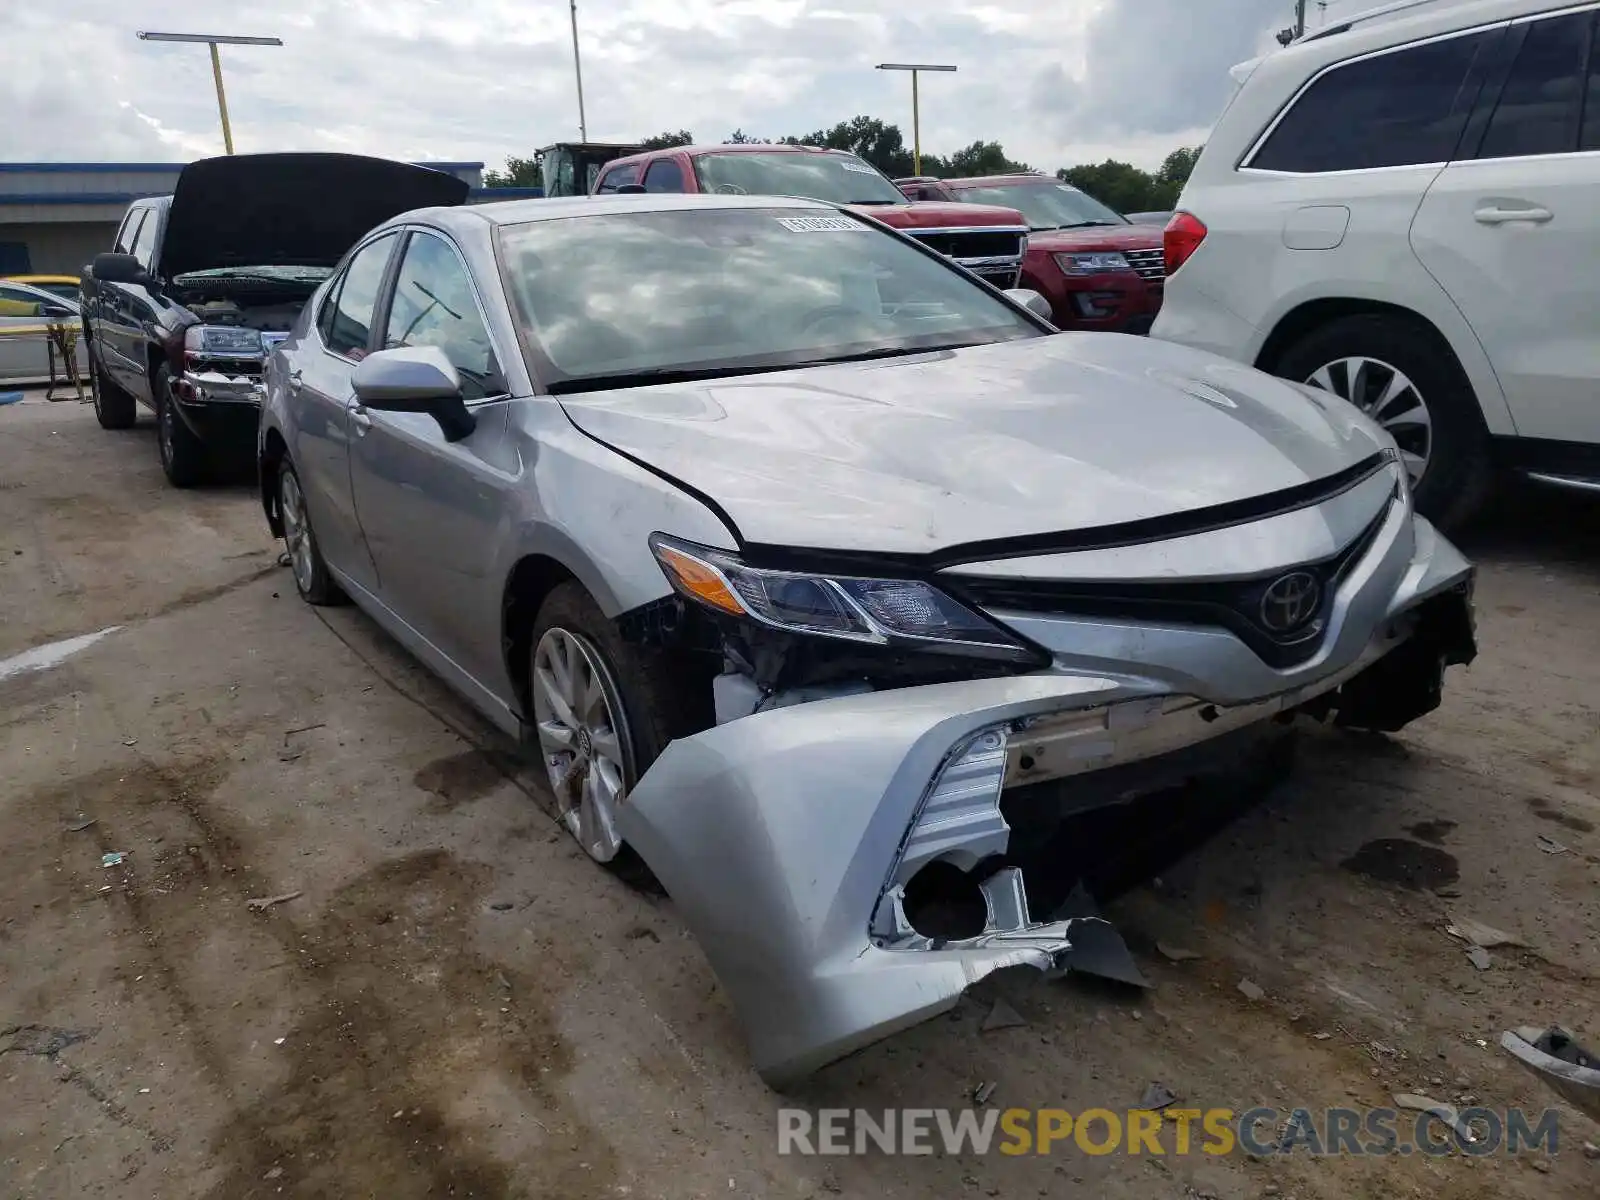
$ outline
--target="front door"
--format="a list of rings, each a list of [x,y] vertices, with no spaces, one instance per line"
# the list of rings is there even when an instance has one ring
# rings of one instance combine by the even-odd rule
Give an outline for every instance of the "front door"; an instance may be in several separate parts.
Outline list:
[[[487,688],[501,677],[501,590],[503,581],[495,577],[497,533],[505,527],[519,466],[506,438],[507,404],[499,364],[464,261],[451,243],[433,232],[413,231],[405,246],[386,313],[381,314],[378,347],[431,346],[441,348],[460,374],[465,398],[478,424],[462,441],[448,442],[432,416],[353,408],[352,479],[356,511],[377,569],[383,602],[457,666]]]
[[[1411,237],[1417,255],[1473,326],[1504,389],[1519,436],[1600,443],[1600,213],[1600,52],[1593,50],[1600,10],[1592,9],[1514,24],[1521,43],[1480,142],[1443,170],[1429,190],[1414,221]]]

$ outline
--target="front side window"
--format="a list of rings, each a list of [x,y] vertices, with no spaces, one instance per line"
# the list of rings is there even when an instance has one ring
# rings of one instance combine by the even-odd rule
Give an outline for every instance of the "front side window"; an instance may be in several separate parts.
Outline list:
[[[375,305],[396,235],[387,234],[362,248],[351,261],[338,288],[338,297],[334,305],[331,322],[324,336],[327,348],[357,361],[366,354]]]
[[[1476,99],[1481,80],[1476,68],[1500,30],[1449,38],[1375,56],[1332,69],[1314,82],[1293,104],[1249,163],[1250,167],[1284,172],[1311,173],[1441,163],[1451,159]]]
[[[1033,230],[1067,229],[1100,226],[1120,226],[1128,224],[1125,218],[1089,195],[1069,184],[1048,182],[1017,182],[956,189],[956,195],[964,202],[1013,208],[1022,212]]]
[[[548,220],[506,227],[500,233],[505,286],[533,351],[531,368],[557,392],[645,383],[673,372],[720,371],[735,373],[1045,336],[1043,331],[969,275],[861,219],[829,210],[761,207],[636,213]]]
[[[857,156],[839,153],[783,152],[711,152],[693,158],[700,191],[714,194],[795,196],[842,204],[904,204],[906,198],[888,178]]]
[[[628,164],[609,170],[605,175],[595,190],[597,194],[614,194],[621,186],[638,183],[640,168],[638,164]]]
[[[1568,153],[1578,150],[1591,39],[1596,13],[1591,11],[1531,22],[1476,156],[1485,159]]]
[[[129,253],[137,235],[139,223],[149,211],[148,206],[131,209],[125,217],[114,244],[113,253]]]
[[[130,252],[146,270],[150,270],[153,259],[157,231],[160,223],[157,211],[153,208],[149,210],[134,239]]]
[[[409,240],[397,276],[383,340],[383,347],[433,346],[442,350],[461,376],[464,396],[469,400],[481,399],[497,390],[498,369],[489,336],[466,271],[457,253],[442,239],[426,233],[414,233]]]

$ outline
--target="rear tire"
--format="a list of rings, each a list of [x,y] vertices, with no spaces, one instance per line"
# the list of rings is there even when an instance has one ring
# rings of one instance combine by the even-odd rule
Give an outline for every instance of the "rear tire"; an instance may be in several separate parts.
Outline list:
[[[637,781],[673,739],[701,731],[714,723],[709,681],[673,655],[627,643],[580,584],[567,581],[551,591],[539,609],[530,638],[529,688],[532,726],[564,826],[590,856],[634,881],[647,882],[648,871],[610,828]],[[587,792],[591,774],[601,783],[620,782],[622,788],[612,797]],[[563,661],[573,668],[567,698],[549,699],[553,683],[560,693]],[[583,813],[586,805],[591,809],[610,807],[597,821]],[[571,700],[587,693],[593,702],[587,709]]]
[[[1364,359],[1376,365],[1369,375],[1373,393],[1346,397],[1362,407],[1375,400],[1391,377],[1386,371],[1398,372],[1408,379],[1428,418],[1429,434],[1425,468],[1413,484],[1416,509],[1448,532],[1464,526],[1482,505],[1493,477],[1490,440],[1475,393],[1453,353],[1432,328],[1404,316],[1365,314],[1339,319],[1310,332],[1285,350],[1272,369],[1279,376],[1344,394],[1353,375],[1351,362]],[[1392,430],[1404,450],[1416,450],[1419,432],[1413,404],[1408,418],[1405,397],[1385,411],[1368,412],[1383,425],[1385,416],[1396,423]]]
[[[207,476],[209,463],[205,444],[178,414],[170,383],[170,368],[163,363],[151,378],[158,423],[158,448],[161,464],[168,480],[175,488],[191,488],[203,482]]]
[[[91,393],[96,417],[101,427],[108,430],[124,430],[134,426],[137,419],[137,402],[132,395],[111,381],[101,364],[98,351],[92,341],[89,346],[88,359]]]

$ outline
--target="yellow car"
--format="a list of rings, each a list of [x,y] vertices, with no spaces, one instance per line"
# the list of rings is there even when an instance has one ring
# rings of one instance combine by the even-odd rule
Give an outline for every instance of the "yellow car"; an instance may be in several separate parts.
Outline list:
[[[69,300],[76,304],[80,298],[80,280],[77,276],[48,274],[21,274],[0,277],[6,281],[25,284],[41,289]]]

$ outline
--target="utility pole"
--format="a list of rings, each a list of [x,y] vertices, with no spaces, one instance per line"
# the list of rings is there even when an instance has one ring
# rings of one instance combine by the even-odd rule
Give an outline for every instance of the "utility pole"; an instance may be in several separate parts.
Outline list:
[[[570,8],[571,16],[571,24],[580,131],[580,141],[587,143],[586,123],[580,58],[576,0],[571,0]]]
[[[921,175],[919,74],[923,71],[953,73],[958,69],[955,65],[943,64],[894,64],[887,63],[878,65],[876,69],[885,70],[910,72],[912,87],[913,130],[913,174]]]

